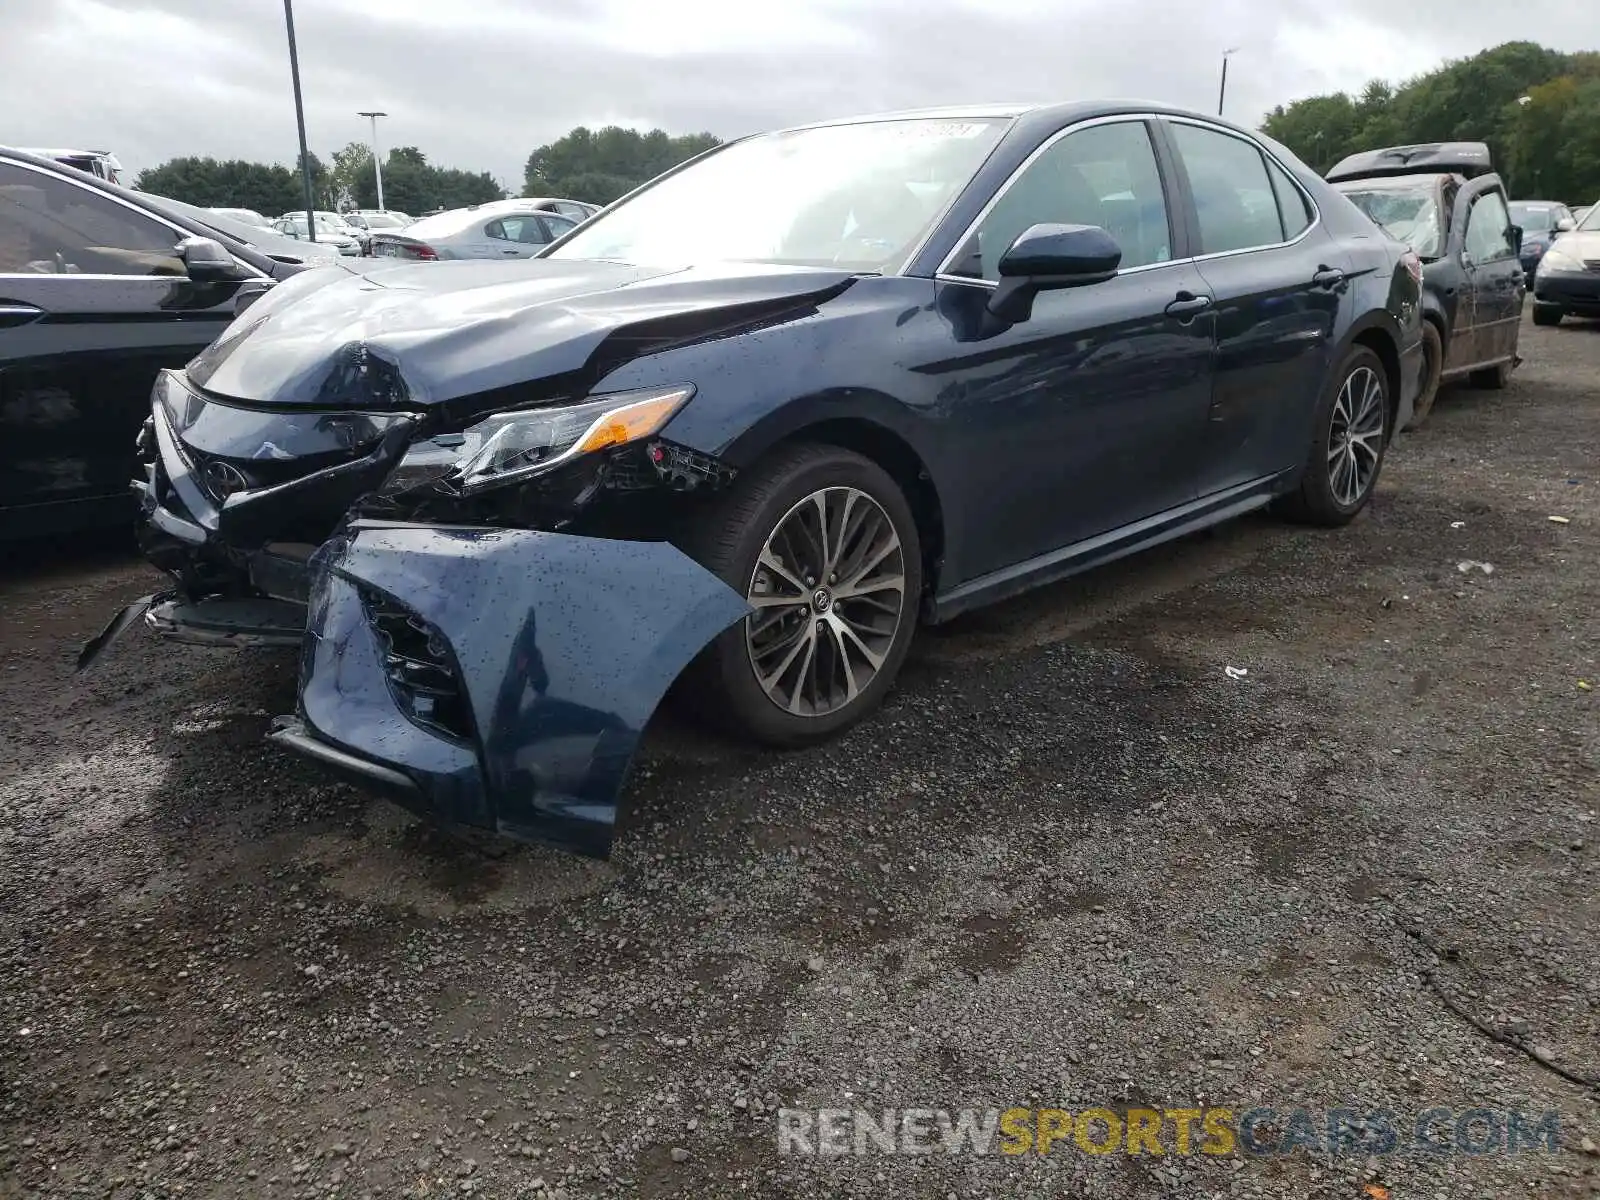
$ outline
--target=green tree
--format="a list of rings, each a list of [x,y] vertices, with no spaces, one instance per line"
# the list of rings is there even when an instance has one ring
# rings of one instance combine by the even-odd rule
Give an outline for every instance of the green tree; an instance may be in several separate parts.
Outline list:
[[[346,200],[354,200],[361,176],[372,174],[373,169],[371,148],[365,143],[353,140],[343,148],[332,152],[330,174],[333,188],[341,205]]]
[[[180,157],[141,172],[137,184],[142,191],[206,207],[246,207],[273,217],[300,204],[299,176],[281,164],[265,164],[236,160],[221,161],[207,157]]]
[[[441,207],[455,208],[504,198],[504,190],[489,173],[430,166],[421,151],[414,147],[398,147],[388,155],[383,165],[385,207],[416,215]],[[370,169],[356,174],[351,194],[359,208],[376,208],[376,180]]]
[[[523,196],[554,196],[605,204],[688,159],[722,143],[712,133],[700,133],[674,137],[657,128],[646,133],[613,125],[595,131],[581,125],[556,141],[536,148],[526,161]]]
[[[1391,145],[1458,140],[1487,142],[1497,167],[1514,193],[1585,203],[1600,194],[1600,53],[1565,54],[1530,42],[1511,42],[1446,65],[1398,85],[1373,80],[1357,98],[1342,94],[1315,96],[1272,110],[1262,128],[1319,171],[1325,171],[1346,155]]]

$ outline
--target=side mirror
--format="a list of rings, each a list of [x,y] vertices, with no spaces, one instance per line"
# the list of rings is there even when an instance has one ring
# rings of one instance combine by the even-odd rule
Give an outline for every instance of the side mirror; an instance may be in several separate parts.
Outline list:
[[[1568,217],[1563,217],[1557,221],[1556,228],[1556,232],[1572,232],[1576,227],[1576,222],[1572,219]]]
[[[250,280],[242,283],[234,298],[234,313],[236,317],[242,313],[273,286],[273,280]]]
[[[1520,255],[1524,236],[1522,227],[1515,225],[1510,225],[1507,230],[1507,235],[1513,250],[1513,254]]]
[[[1020,234],[1002,256],[998,265],[999,283],[987,307],[992,314],[1013,323],[1029,319],[1033,298],[1039,291],[1091,285],[1115,278],[1123,253],[1113,237],[1099,226],[1060,224],[1035,224]]]
[[[177,252],[184,265],[188,278],[195,282],[232,282],[240,278],[239,267],[230,253],[218,242],[209,238],[195,236],[186,238],[177,245]]]

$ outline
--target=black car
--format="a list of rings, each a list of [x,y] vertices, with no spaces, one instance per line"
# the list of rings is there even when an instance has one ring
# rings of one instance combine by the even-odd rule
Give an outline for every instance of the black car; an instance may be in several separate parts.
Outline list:
[[[1467,375],[1476,386],[1503,387],[1517,362],[1521,312],[1527,285],[1519,258],[1521,235],[1510,214],[1503,183],[1493,171],[1487,146],[1481,143],[1438,143],[1390,148],[1349,156],[1327,174],[1328,181],[1379,224],[1418,254],[1423,261],[1425,337],[1423,376],[1415,409],[1415,424],[1427,418],[1441,382]]]
[[[380,267],[359,278],[317,271],[277,286],[186,368],[161,374],[148,423],[144,545],[173,588],[122,613],[85,652],[85,664],[137,620],[180,640],[302,645],[299,703],[274,738],[439,820],[607,854],[621,785],[642,728],[673,681],[698,712],[763,743],[792,747],[827,737],[871,712],[892,684],[916,628],[1273,503],[1291,518],[1331,527],[1352,520],[1371,496],[1392,431],[1409,419],[1421,362],[1420,262],[1276,143],[1211,118],[1159,107],[1082,103],[1032,109],[966,109],[841,121],[748,138],[709,152],[626,197],[531,260]]]
[[[194,218],[183,206],[121,188],[47,159],[0,148],[0,539],[35,536],[130,519],[137,510],[129,483],[138,468],[132,442],[149,413],[149,393],[160,369],[181,366],[224,331],[239,307],[275,280],[303,270],[305,264],[291,255],[274,255]]]

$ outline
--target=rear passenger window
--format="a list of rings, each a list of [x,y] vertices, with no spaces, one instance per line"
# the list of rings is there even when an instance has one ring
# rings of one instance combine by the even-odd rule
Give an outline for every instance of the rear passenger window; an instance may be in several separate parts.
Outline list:
[[[1289,176],[1276,162],[1269,158],[1266,161],[1268,174],[1275,192],[1285,239],[1294,239],[1312,223],[1313,215],[1306,197]]]
[[[1264,157],[1253,143],[1235,136],[1193,125],[1174,123],[1169,126],[1189,178],[1200,227],[1200,253],[1209,254],[1276,245],[1287,240],[1276,194],[1269,178]]]

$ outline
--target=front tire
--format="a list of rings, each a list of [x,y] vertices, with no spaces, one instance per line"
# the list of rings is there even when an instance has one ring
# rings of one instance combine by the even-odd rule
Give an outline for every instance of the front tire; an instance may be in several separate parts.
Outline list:
[[[881,703],[900,669],[914,633],[922,585],[921,546],[910,504],[894,480],[879,465],[854,452],[827,445],[796,445],[744,473],[708,515],[703,513],[683,540],[685,550],[753,604],[754,613],[718,637],[689,668],[685,691],[698,710],[728,731],[770,745],[790,748],[822,741],[864,717]]]
[[[1386,451],[1390,426],[1389,384],[1382,361],[1367,347],[1357,345],[1346,355],[1319,404],[1314,427],[1315,431],[1297,489],[1280,500],[1280,508],[1288,518],[1310,524],[1331,527],[1348,523],[1366,506],[1376,485]]]
[[[1565,314],[1563,309],[1558,305],[1535,303],[1533,307],[1533,323],[1538,326],[1554,327],[1560,324]]]

